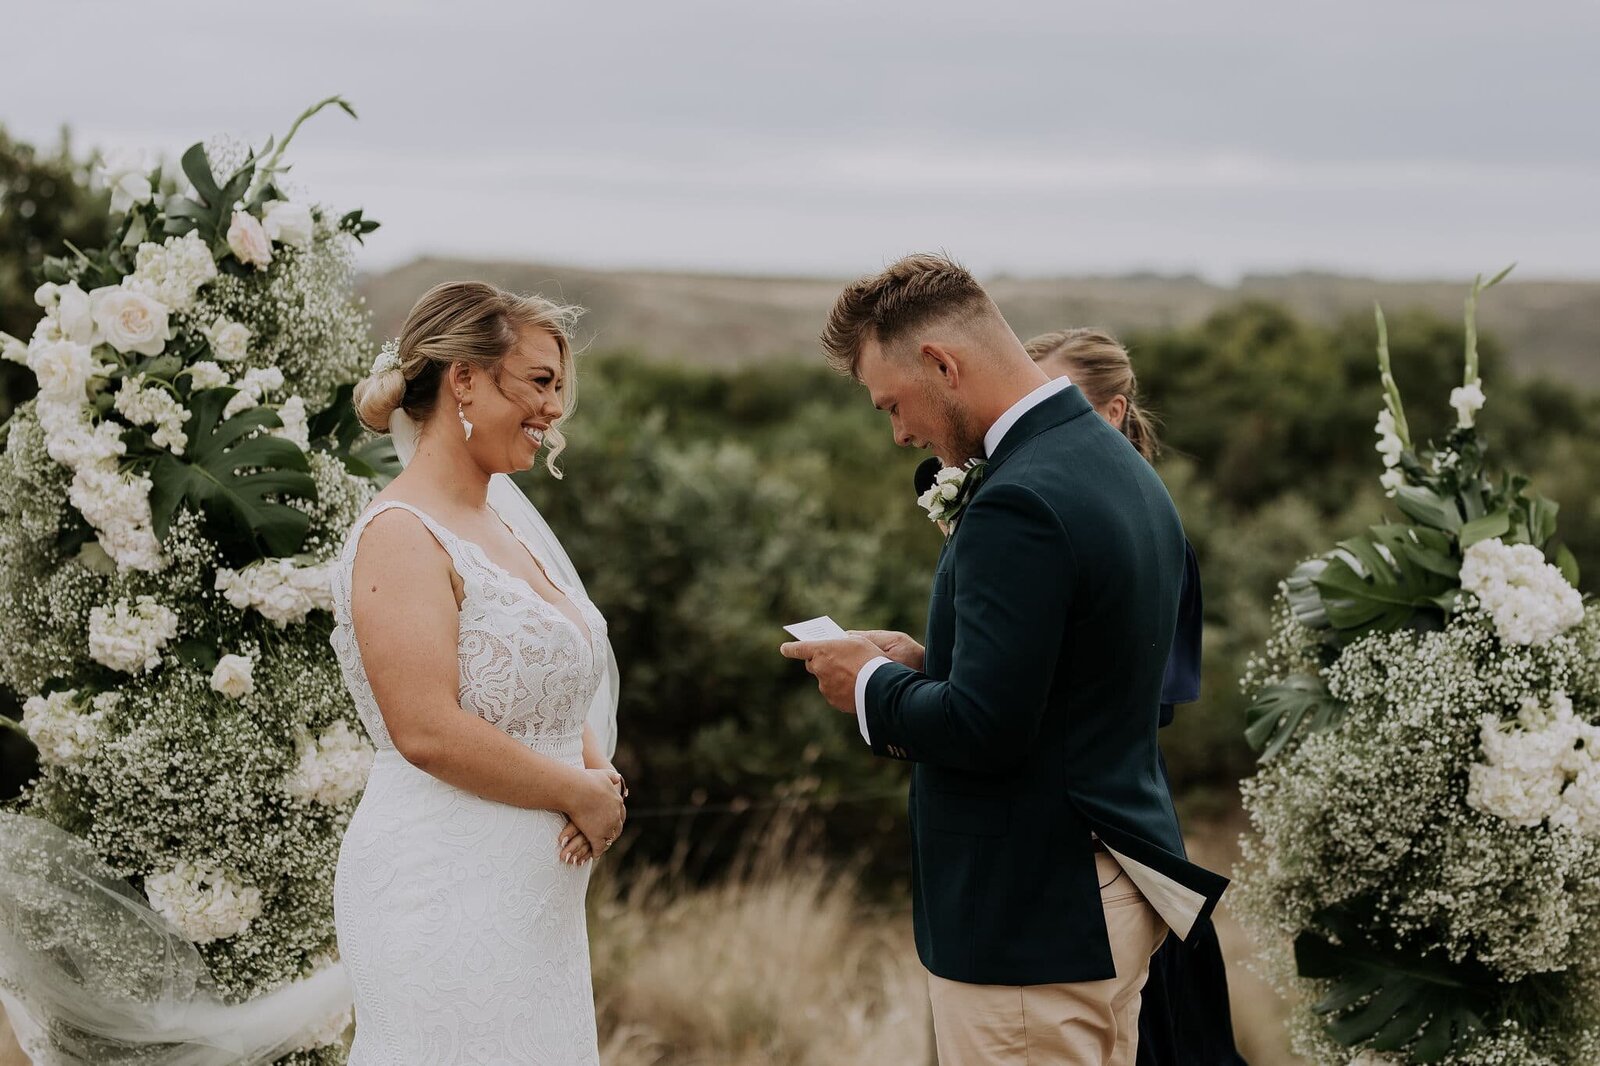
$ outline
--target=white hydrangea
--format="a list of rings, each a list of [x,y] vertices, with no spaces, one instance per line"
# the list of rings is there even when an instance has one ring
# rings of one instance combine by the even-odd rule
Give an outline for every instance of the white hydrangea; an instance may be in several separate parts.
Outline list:
[[[1526,697],[1514,722],[1502,722],[1497,715],[1487,714],[1480,719],[1480,743],[1485,761],[1469,767],[1468,806],[1526,828],[1536,828],[1547,820],[1590,837],[1600,835],[1600,728],[1578,717],[1566,692],[1555,692],[1546,703]]]
[[[262,910],[262,897],[259,889],[234,883],[216,869],[200,867],[193,863],[181,860],[169,871],[148,876],[145,883],[146,894],[154,910],[170,923],[179,934],[193,943],[202,944],[235,936],[245,931]]]
[[[53,460],[72,469],[116,459],[127,452],[121,439],[122,427],[107,420],[92,424],[86,418],[76,417],[79,412],[75,411],[55,420],[56,432],[47,435],[45,443],[47,453]],[[41,424],[44,406],[40,404]]]
[[[238,362],[247,356],[252,332],[245,324],[218,316],[204,332],[216,358],[223,362]]]
[[[338,721],[314,738],[303,729],[296,732],[296,765],[285,780],[285,790],[292,796],[331,806],[340,804],[360,794],[365,786],[374,757],[374,750],[368,741],[343,721]]]
[[[149,596],[139,596],[131,606],[127,600],[119,600],[110,608],[99,606],[91,609],[88,630],[90,658],[110,668],[130,673],[149,672],[161,663],[160,650],[178,634],[178,615]]]
[[[91,709],[85,709],[76,689],[27,698],[23,706],[22,726],[37,747],[41,761],[49,764],[62,765],[78,761],[92,753],[99,742],[101,724],[106,711],[115,703],[116,693],[103,693],[91,700]]]
[[[1542,644],[1583,620],[1582,595],[1568,583],[1558,568],[1546,562],[1540,550],[1528,544],[1507,545],[1497,537],[1475,543],[1467,549],[1461,571],[1462,589],[1476,596],[1493,618],[1500,640],[1523,645]]]
[[[76,468],[69,490],[69,500],[96,531],[99,544],[120,567],[150,572],[160,571],[167,565],[154,532],[149,496],[153,486],[149,478],[141,474],[119,472],[115,462],[105,461]]]
[[[223,412],[223,420],[228,419],[263,402],[267,393],[274,392],[282,388],[284,383],[283,373],[276,367],[249,369],[234,385],[240,390],[230,399]]]
[[[234,699],[238,699],[254,691],[253,669],[254,663],[250,657],[233,654],[228,654],[221,657],[214,669],[210,681],[211,689]]]
[[[101,546],[119,567],[154,572],[167,565],[153,531],[149,494],[153,485],[145,475],[120,470],[117,460],[125,451],[119,426],[111,422],[90,423],[87,407],[80,403],[58,403],[41,399],[35,408],[49,456],[74,471],[68,499],[96,531]]]
[[[1474,379],[1471,383],[1452,389],[1449,400],[1450,404],[1457,412],[1459,428],[1470,428],[1474,426],[1476,413],[1482,409],[1487,399],[1482,388],[1481,379]]]
[[[193,308],[199,290],[217,277],[217,269],[211,250],[195,230],[182,236],[169,238],[163,244],[141,243],[136,253],[134,273],[123,282],[126,287],[155,299],[174,312],[187,312]]]
[[[152,441],[176,455],[183,455],[188,442],[183,428],[191,413],[180,405],[175,396],[162,385],[147,387],[145,376],[141,374],[124,379],[114,401],[115,409],[135,425],[155,426]]]
[[[283,423],[282,427],[272,430],[272,435],[291,441],[303,450],[310,450],[309,421],[304,399],[298,395],[293,395],[281,405],[278,412]]]
[[[331,564],[300,567],[290,557],[259,560],[239,571],[223,568],[218,570],[214,587],[223,593],[228,602],[240,610],[255,609],[281,627],[291,622],[301,622],[311,610],[332,610]]]
[[[227,386],[231,380],[229,374],[213,361],[200,359],[186,368],[190,378],[190,389],[196,391]]]

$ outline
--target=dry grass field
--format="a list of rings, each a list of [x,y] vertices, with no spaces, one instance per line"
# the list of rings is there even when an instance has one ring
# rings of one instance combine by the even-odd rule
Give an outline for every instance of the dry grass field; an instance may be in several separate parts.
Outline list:
[[[933,1062],[924,977],[911,943],[909,916],[902,907],[867,907],[849,873],[797,858],[786,834],[769,835],[740,871],[708,887],[689,889],[670,876],[644,876],[622,881],[596,878],[591,925],[603,1062],[608,1066],[928,1066]],[[1217,924],[1229,960],[1233,1008],[1241,1049],[1252,1066],[1295,1066],[1282,1038],[1283,1003],[1243,965],[1250,952],[1248,937],[1223,909]],[[1237,816],[1192,826],[1191,849],[1197,860],[1215,869],[1229,870],[1237,857]],[[26,1062],[0,1027],[0,1066],[25,1066]]]
[[[612,271],[530,264],[425,258],[363,280],[360,287],[373,312],[378,337],[396,336],[412,302],[430,286],[444,280],[483,279],[511,289],[567,299],[589,308],[581,336],[598,350],[629,349],[649,356],[723,365],[779,358],[819,358],[816,337],[844,279],[767,277]],[[1099,325],[1119,332],[1190,325],[1217,309],[1246,298],[1278,302],[1309,321],[1328,322],[1349,314],[1368,316],[1376,299],[1391,313],[1419,306],[1451,318],[1459,318],[1470,275],[1437,281],[1400,282],[1308,273],[1244,278],[1237,286],[1221,286],[1193,277],[988,278],[985,283],[1022,337],[1069,325]],[[1524,374],[1554,376],[1583,386],[1600,386],[1600,282],[1522,280],[1513,275],[1480,309],[1480,324],[1506,344],[1512,365]],[[1501,264],[1465,264],[1462,270],[1496,270]]]

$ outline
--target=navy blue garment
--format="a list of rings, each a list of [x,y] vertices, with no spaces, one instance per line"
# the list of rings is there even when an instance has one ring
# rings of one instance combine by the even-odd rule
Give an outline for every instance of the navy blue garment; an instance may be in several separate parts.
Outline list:
[[[1143,991],[1139,1022],[1138,1066],[1247,1066],[1235,1046],[1224,961],[1213,922],[1206,916],[1186,943],[1171,935],[1152,958],[1149,979]],[[1160,723],[1164,728],[1174,720],[1174,704],[1195,702],[1200,696],[1202,595],[1196,554],[1188,542],[1176,631],[1166,668],[1161,698]],[[1164,757],[1160,764],[1164,779],[1167,772]]]
[[[914,763],[908,809],[911,835],[913,926],[920,959],[933,975],[968,984],[1026,985],[1108,980],[1116,976],[1096,867],[1095,837],[1134,865],[1163,921],[1187,935],[1222,896],[1228,879],[1188,862],[1158,757],[1159,704],[1186,568],[1182,526],[1164,484],[1126,438],[1098,416],[1075,385],[1028,409],[995,447],[939,558],[930,593],[924,670],[891,662],[877,667],[864,685],[863,717],[874,755]]]

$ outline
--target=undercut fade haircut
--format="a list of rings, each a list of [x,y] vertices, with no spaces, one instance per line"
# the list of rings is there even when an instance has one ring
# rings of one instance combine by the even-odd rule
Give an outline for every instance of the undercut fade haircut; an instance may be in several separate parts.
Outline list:
[[[939,319],[973,316],[987,312],[994,305],[973,275],[950,257],[940,254],[922,253],[903,257],[878,274],[861,278],[846,288],[836,301],[820,339],[830,366],[840,373],[859,379],[859,361],[863,344],[870,338],[885,348],[912,331]]]

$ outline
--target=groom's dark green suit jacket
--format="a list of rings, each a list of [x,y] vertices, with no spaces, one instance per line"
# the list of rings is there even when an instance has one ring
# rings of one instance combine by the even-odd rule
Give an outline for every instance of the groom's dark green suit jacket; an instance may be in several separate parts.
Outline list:
[[[1185,563],[1185,538],[1173,504],[1151,465],[1070,386],[1024,413],[997,444],[983,479],[940,556],[930,599],[924,671],[881,664],[867,681],[862,711],[874,752],[915,763],[910,795],[915,933],[922,962],[934,975],[967,983],[1016,985],[1103,980],[1115,976],[1094,860],[1096,834],[1180,937],[1213,909],[1227,881],[1188,862],[1158,758],[1157,729],[1164,668],[1171,648]]]

